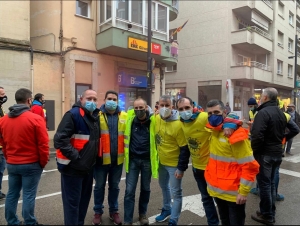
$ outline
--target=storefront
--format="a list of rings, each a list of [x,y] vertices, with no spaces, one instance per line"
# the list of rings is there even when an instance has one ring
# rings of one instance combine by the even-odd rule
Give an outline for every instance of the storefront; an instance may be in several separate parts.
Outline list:
[[[251,85],[252,84],[244,82],[236,81],[235,84],[233,92],[233,102],[232,111],[236,112],[242,119],[248,119],[249,117],[249,112],[248,101],[251,96],[252,98]]]
[[[145,75],[133,75],[125,72],[122,72],[118,73],[119,96],[119,106],[123,111],[127,111],[130,106],[133,106],[133,103],[135,99],[140,98],[147,100],[147,83],[148,85],[147,76]]]
[[[165,94],[171,96],[172,103],[175,108],[176,102],[176,101],[182,97],[185,97],[186,95],[186,88],[180,87],[182,88],[166,88],[165,90]]]

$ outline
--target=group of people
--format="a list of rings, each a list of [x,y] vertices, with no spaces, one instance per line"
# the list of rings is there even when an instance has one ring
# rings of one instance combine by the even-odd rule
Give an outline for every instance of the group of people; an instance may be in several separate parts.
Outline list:
[[[168,225],[178,225],[182,206],[182,181],[191,157],[193,174],[200,193],[208,225],[245,225],[245,204],[256,177],[260,193],[261,200],[258,211],[250,217],[257,221],[271,226],[275,221],[275,197],[274,176],[281,163],[283,139],[290,140],[299,132],[299,128],[276,106],[277,92],[275,88],[266,88],[263,93],[254,119],[251,123],[251,135],[249,140],[249,131],[243,127],[243,123],[236,114],[227,112],[224,103],[219,100],[211,100],[207,103],[206,112],[188,97],[181,97],[173,107],[171,97],[166,95],[161,96],[157,104],[157,108],[154,113],[143,98],[138,98],[133,103],[133,108],[124,113],[118,106],[118,93],[112,90],[106,92],[103,106],[99,108],[97,94],[93,89],[84,91],[80,99],[63,117],[54,136],[57,166],[61,176],[61,188],[65,225],[83,225],[85,220],[93,188],[93,180],[95,180],[94,195],[94,217],[91,223],[95,225],[101,225],[104,212],[105,185],[108,181],[108,205],[109,217],[115,225],[131,225],[135,222],[134,211],[137,182],[140,176],[140,191],[138,207],[138,220],[141,225],[148,225],[147,209],[150,198],[152,178],[157,178],[162,191],[162,212],[154,219],[158,222],[168,221]],[[49,158],[48,138],[44,120],[30,111],[32,99],[30,90],[21,89],[16,92],[15,97],[17,104],[9,108],[10,112],[0,120],[0,141],[7,164],[9,179],[9,190],[6,198],[5,215],[8,224],[20,224],[16,211],[20,190],[23,189],[23,217],[26,224],[38,224],[34,216],[34,200],[41,173]],[[119,186],[123,168],[125,163],[126,177],[126,184],[124,200],[124,219],[122,220],[118,210]],[[40,136],[25,143],[35,126],[39,129]],[[18,124],[19,129],[7,131]],[[21,139],[25,130],[27,135]],[[14,139],[20,139],[17,145]],[[19,178],[23,179],[24,183],[20,183]],[[28,191],[30,184],[32,191]],[[20,145],[24,145],[21,150]]]

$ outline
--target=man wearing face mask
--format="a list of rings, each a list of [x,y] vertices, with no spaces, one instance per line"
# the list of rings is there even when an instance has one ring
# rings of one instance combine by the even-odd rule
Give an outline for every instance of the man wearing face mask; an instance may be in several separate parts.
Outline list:
[[[34,96],[34,100],[32,104],[31,111],[34,113],[39,115],[45,119],[45,123],[46,121],[45,114],[43,108],[43,104],[45,104],[45,102],[44,95],[40,93],[38,93]]]
[[[124,199],[124,225],[132,225],[135,202],[135,198],[136,188],[139,176],[141,174],[141,187],[139,199],[139,219],[140,225],[148,225],[150,220],[146,217],[147,209],[150,197],[150,190],[151,176],[156,179],[158,176],[158,157],[155,142],[155,116],[150,112],[145,100],[139,98],[134,101],[134,108],[128,112],[128,116],[125,134],[125,153],[126,175],[126,187]]]
[[[184,172],[188,167],[190,153],[181,126],[181,124],[177,110],[172,110],[171,96],[164,95],[159,98],[159,115],[156,115],[155,132],[156,141],[159,160],[159,183],[162,190],[163,198],[163,206],[161,214],[154,219],[158,222],[166,221],[170,216],[169,225],[177,225],[180,216],[182,205],[182,189],[181,185]],[[173,204],[171,207],[171,192],[173,197]]]
[[[124,159],[124,134],[126,126],[127,113],[122,111],[118,105],[118,93],[114,91],[110,90],[105,93],[105,103],[100,108],[100,114],[101,144],[96,165],[94,171],[95,184],[94,191],[94,217],[92,221],[92,225],[99,225],[102,223],[103,205],[105,194],[106,179],[108,178],[108,193],[109,217],[115,225],[120,225],[122,222],[118,212],[119,183],[121,179]]]
[[[61,187],[64,215],[64,225],[83,225],[91,196],[93,183],[93,167],[96,162],[96,158],[99,150],[100,135],[99,120],[99,109],[97,109],[97,94],[94,90],[88,89],[82,93],[79,101],[73,105],[72,109],[65,113],[54,136],[54,146],[57,150],[56,153],[57,167],[61,175]]]
[[[296,110],[295,109],[295,105],[293,104],[289,104],[287,107],[287,113],[291,116],[291,120],[293,120],[298,126],[299,128],[300,126],[300,116]],[[289,140],[286,143],[285,151],[287,155],[294,155],[291,152],[291,147],[293,142],[293,138]]]
[[[205,171],[205,177],[207,184],[207,189],[209,194],[214,197],[217,204],[222,225],[244,225],[246,216],[245,211],[245,204],[247,200],[247,196],[259,170],[259,166],[253,156],[248,137],[248,131],[242,127],[240,127],[228,138],[223,135],[223,125],[226,114],[225,107],[222,101],[216,100],[211,100],[207,103],[208,121],[207,127],[212,130],[209,148],[210,150],[210,156],[208,164]],[[229,114],[228,117],[233,119],[231,121],[238,121],[239,117],[233,114]]]
[[[6,196],[2,191],[2,183],[3,175],[6,165],[6,161],[3,154],[2,150],[2,146],[0,144],[0,200],[5,198]],[[5,113],[2,106],[7,100],[7,96],[5,95],[5,91],[3,87],[0,87],[0,118],[2,118],[5,114]]]

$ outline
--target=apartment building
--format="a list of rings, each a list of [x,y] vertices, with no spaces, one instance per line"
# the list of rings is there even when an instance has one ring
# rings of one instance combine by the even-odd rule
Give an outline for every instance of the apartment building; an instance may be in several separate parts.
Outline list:
[[[8,113],[8,107],[15,104],[15,93],[18,88],[32,88],[31,75],[32,75],[30,43],[30,24],[29,15],[30,5],[29,1],[0,1],[0,86],[5,88],[6,94],[8,97],[8,101],[3,106],[4,110]]]
[[[192,98],[204,107],[210,99],[217,98],[229,103],[232,109],[243,118],[248,118],[248,110],[247,102],[250,97],[254,97],[259,101],[262,90],[267,87],[276,87],[279,93],[279,97],[285,105],[293,101],[292,97],[294,85],[294,59],[287,58],[299,54],[295,52],[295,45],[300,45],[294,36],[300,32],[300,4],[294,0],[284,1],[250,0],[248,1],[181,1],[180,8],[180,16],[170,24],[171,30],[179,26],[189,18],[188,24],[178,35],[179,51],[178,64],[167,68],[166,79],[166,92],[172,95],[175,100],[180,97],[186,95]],[[297,71],[300,71],[298,59]]]
[[[30,38],[33,48],[40,51],[44,51],[44,54],[40,53],[34,55],[34,63],[37,71],[34,80],[35,89],[44,93],[46,97],[46,104],[49,103],[53,106],[54,112],[52,112],[54,124],[54,128],[56,128],[62,116],[79,98],[82,92],[87,88],[91,88],[97,91],[99,100],[99,106],[104,103],[104,95],[107,90],[116,90],[119,94],[119,105],[123,110],[127,110],[138,96],[147,99],[147,89],[150,85],[147,75],[147,0],[100,0],[52,1],[30,1]],[[171,66],[177,63],[177,58],[171,55],[171,44],[169,40],[169,22],[176,19],[178,12],[178,2],[173,0],[164,0],[162,1],[152,1],[152,56],[155,60],[155,65],[152,77],[152,103],[147,103],[152,106],[164,90],[164,67]],[[51,136],[54,132],[50,132],[50,138]]]

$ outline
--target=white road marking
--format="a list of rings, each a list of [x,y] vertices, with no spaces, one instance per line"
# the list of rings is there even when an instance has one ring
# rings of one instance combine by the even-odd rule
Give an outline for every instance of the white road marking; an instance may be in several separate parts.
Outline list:
[[[300,161],[300,154],[296,154],[292,156],[285,155],[287,156],[281,159],[283,160],[284,161],[295,163],[299,163]]]
[[[181,212],[185,211],[186,210],[190,211],[197,215],[201,217],[204,217],[205,215],[204,207],[203,207],[200,194],[196,194],[198,195],[194,195],[183,197],[182,205],[182,209]],[[152,224],[156,222],[155,219],[159,214],[156,214],[156,215],[149,217],[149,224]]]
[[[42,175],[42,176],[46,175],[44,173],[52,172],[57,171],[59,171],[57,169],[54,169],[50,170],[43,170]],[[3,176],[3,181],[7,181],[8,179],[8,175],[4,175],[6,176]]]
[[[279,171],[280,173],[296,177],[300,178],[300,173],[298,172],[293,171],[284,169],[281,169],[280,167]]]

